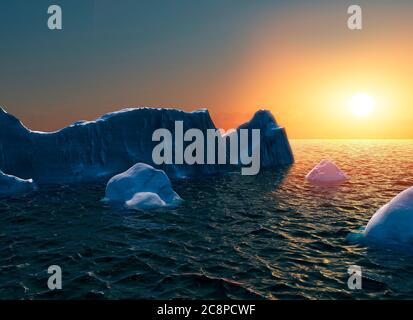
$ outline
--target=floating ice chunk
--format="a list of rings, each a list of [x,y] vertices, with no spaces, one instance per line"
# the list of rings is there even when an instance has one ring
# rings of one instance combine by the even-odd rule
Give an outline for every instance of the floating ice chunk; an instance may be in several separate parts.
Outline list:
[[[0,196],[7,196],[11,195],[27,193],[35,190],[36,186],[32,179],[25,180],[14,176],[5,174],[0,170]]]
[[[251,120],[239,126],[238,130],[243,129],[260,129],[260,159],[262,168],[267,168],[282,165],[288,165],[294,163],[294,158],[288,139],[286,131],[283,127],[280,127],[271,112],[267,110],[258,110]],[[252,153],[253,145],[248,145],[248,152]]]
[[[130,208],[146,210],[162,207],[172,207],[177,205],[181,202],[181,198],[175,192],[172,188],[170,180],[164,171],[155,169],[149,165],[142,163],[138,163],[126,171],[111,178],[106,187],[106,200],[123,204]]]
[[[312,183],[317,184],[336,184],[341,183],[348,180],[348,176],[343,172],[332,162],[328,160],[322,160],[319,164],[312,169],[306,176],[306,180]]]
[[[399,194],[388,203],[379,209],[372,217],[368,223],[364,231],[364,235],[367,240],[371,240],[375,242],[384,242],[388,244],[395,243],[413,244],[413,187],[411,187]]]
[[[158,208],[167,207],[167,204],[160,198],[158,194],[150,192],[139,192],[134,195],[132,199],[126,201],[126,206],[129,208],[134,208],[144,210],[149,210]]]

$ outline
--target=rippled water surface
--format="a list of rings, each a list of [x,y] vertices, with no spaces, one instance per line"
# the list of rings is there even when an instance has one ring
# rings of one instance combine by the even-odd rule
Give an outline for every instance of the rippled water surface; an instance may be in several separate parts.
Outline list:
[[[258,176],[246,177],[235,174],[190,181],[174,181],[174,189],[187,201],[179,208],[172,211],[139,212],[115,210],[99,200],[104,196],[105,184],[72,186],[43,189],[29,196],[0,201],[0,298],[50,299],[106,298],[110,299],[169,298],[330,299],[413,298],[413,256],[350,243],[346,239],[348,234],[363,227],[377,209],[401,191],[413,185],[413,141],[291,141],[297,163],[288,168],[264,171]],[[304,182],[304,175],[323,158],[334,160],[352,179],[340,187],[329,189],[316,188]],[[47,267],[54,264],[61,266],[63,273],[63,291],[52,292],[47,289]],[[347,288],[347,268],[351,265],[361,266],[363,273],[363,289],[355,292]]]

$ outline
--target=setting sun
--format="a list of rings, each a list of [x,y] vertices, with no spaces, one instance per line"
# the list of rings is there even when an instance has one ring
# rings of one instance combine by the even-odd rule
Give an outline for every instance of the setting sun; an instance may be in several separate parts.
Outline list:
[[[375,103],[374,99],[369,95],[365,93],[358,93],[351,98],[349,102],[350,111],[355,115],[359,117],[365,117],[369,115],[374,109]]]

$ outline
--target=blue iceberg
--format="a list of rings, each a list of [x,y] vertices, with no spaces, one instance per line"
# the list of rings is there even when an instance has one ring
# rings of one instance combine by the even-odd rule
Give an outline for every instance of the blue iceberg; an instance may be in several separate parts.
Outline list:
[[[107,114],[93,121],[79,121],[56,132],[41,132],[29,130],[17,118],[0,108],[0,170],[25,179],[34,179],[38,184],[49,183],[58,184],[107,180],[117,174],[125,171],[137,163],[145,163],[165,171],[169,178],[203,176],[230,170],[227,166],[198,164],[192,165],[184,164],[180,165],[168,164],[157,166],[152,162],[152,152],[157,143],[151,140],[155,129],[164,128],[174,132],[175,121],[183,121],[184,129],[196,128],[204,131],[216,128],[207,110],[188,112],[172,109],[130,108]],[[269,111],[261,110],[256,113],[251,121],[244,124],[239,128],[261,129],[261,168],[292,164],[294,160],[285,130],[278,125]]]
[[[400,245],[411,248],[413,245],[413,187],[410,187],[399,194],[389,202],[380,208],[372,217],[368,223],[363,233],[364,236],[367,241],[377,244],[392,245]]]
[[[171,183],[164,171],[156,169],[149,165],[142,163],[138,163],[126,171],[111,178],[107,184],[106,191],[105,200],[123,205],[129,208],[136,209],[147,210],[165,207],[173,207],[177,205],[182,201],[178,194],[172,189]]]

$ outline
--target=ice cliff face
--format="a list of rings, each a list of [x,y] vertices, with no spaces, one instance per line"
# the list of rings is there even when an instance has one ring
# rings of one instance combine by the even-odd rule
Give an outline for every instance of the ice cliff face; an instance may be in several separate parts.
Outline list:
[[[271,113],[266,110],[258,110],[250,121],[240,126],[239,129],[260,129],[261,131],[260,151],[261,167],[266,168],[275,166],[292,164],[294,161],[293,155],[287,136],[285,129],[279,126]]]
[[[0,169],[0,197],[19,194],[24,194],[36,190],[36,186],[32,179],[25,180],[17,177],[4,174]]]
[[[205,132],[208,129],[216,129],[207,110],[194,111],[190,113],[172,109],[152,109],[148,108],[126,109],[116,112],[107,114],[94,121],[80,121],[58,131],[49,133],[30,131],[20,121],[0,108],[0,169],[6,173],[27,179],[31,178],[38,183],[66,183],[82,181],[94,181],[100,179],[108,179],[114,175],[126,170],[138,162],[145,163],[164,170],[172,178],[185,176],[189,177],[202,175],[215,174],[222,170],[222,166],[216,165],[170,165],[154,166],[152,159],[152,150],[159,142],[152,142],[152,135],[155,130],[161,128],[169,129],[173,134],[175,126],[175,121],[183,121],[185,131],[191,128],[197,128]],[[261,168],[290,164],[294,161],[285,130],[277,125],[270,112],[261,110],[257,112],[251,121],[239,128],[254,128],[261,129]]]

